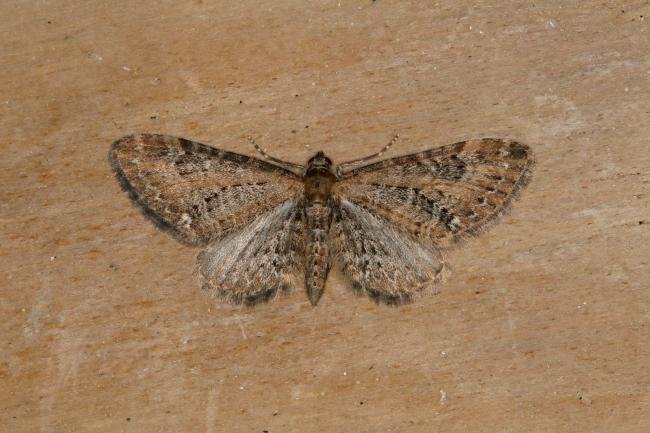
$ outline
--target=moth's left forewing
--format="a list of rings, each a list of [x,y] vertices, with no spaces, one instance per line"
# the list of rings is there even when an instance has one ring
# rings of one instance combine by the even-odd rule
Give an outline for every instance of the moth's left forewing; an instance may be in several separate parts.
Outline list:
[[[532,152],[529,147],[518,142],[490,138],[461,142],[410,155],[393,158],[358,168],[342,175],[340,181],[335,185],[333,193],[361,206],[385,220],[399,230],[419,239],[430,241],[437,247],[445,247],[464,236],[476,235],[490,225],[509,205],[512,200],[529,180],[533,164]]]
[[[261,214],[268,212],[285,202],[300,196],[303,186],[300,177],[282,168],[255,158],[230,152],[185,139],[165,135],[149,134],[136,134],[121,138],[113,144],[109,156],[112,166],[123,188],[129,192],[132,198],[158,226],[172,233],[178,240],[191,245],[206,245],[248,225]]]

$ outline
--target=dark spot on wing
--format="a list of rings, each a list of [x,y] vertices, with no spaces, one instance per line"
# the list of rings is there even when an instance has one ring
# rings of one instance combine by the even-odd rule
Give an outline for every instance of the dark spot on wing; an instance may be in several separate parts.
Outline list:
[[[516,142],[511,142],[510,145],[509,152],[511,157],[515,159],[522,159],[526,158],[528,154],[528,150],[527,147],[521,144]]]
[[[456,155],[452,155],[449,159],[441,161],[437,160],[425,161],[417,161],[417,168],[416,172],[423,175],[433,175],[437,178],[456,181],[461,179],[466,172],[466,163],[460,159]],[[406,166],[404,170],[405,171],[410,170]]]
[[[277,290],[273,289],[271,290],[263,291],[250,295],[245,296],[242,301],[246,305],[251,306],[260,303],[264,302],[268,302],[275,294]]]

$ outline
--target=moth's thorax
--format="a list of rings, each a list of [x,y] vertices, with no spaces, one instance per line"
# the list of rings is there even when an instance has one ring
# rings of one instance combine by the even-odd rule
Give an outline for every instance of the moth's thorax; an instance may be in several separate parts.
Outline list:
[[[309,202],[316,203],[323,203],[327,201],[331,194],[332,185],[336,181],[336,177],[332,170],[332,161],[321,152],[319,152],[309,160],[304,176],[304,187],[305,197]]]

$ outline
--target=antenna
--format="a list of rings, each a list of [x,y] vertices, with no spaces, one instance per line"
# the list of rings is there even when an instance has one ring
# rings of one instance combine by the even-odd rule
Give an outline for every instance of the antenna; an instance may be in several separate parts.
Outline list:
[[[338,177],[346,172],[344,171],[348,171],[348,167],[355,166],[380,156],[390,148],[399,138],[399,134],[396,133],[388,143],[379,151],[371,155],[354,160],[343,163],[337,166],[336,171]]]
[[[250,135],[246,138],[263,157],[292,172],[299,175],[302,175],[304,171],[304,166],[279,159],[274,157],[270,155],[259,145],[255,141]]]

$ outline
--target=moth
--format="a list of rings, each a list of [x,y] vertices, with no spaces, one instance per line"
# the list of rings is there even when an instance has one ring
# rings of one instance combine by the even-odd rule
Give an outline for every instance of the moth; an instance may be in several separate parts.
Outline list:
[[[378,157],[394,143],[397,136],[378,153],[335,166],[321,150],[302,166],[272,157],[250,140],[265,158],[260,159],[223,150],[185,139],[166,135],[138,134],[123,137],[112,144],[109,158],[118,180],[134,201],[152,221],[186,245],[204,247],[197,259],[197,271],[205,291],[234,304],[254,304],[267,301],[293,287],[297,278],[302,273],[309,302],[315,306],[323,294],[328,274],[333,263],[339,264],[356,292],[388,304],[399,304],[411,301],[423,293],[435,291],[446,273],[443,252],[461,239],[481,233],[504,211],[530,178],[533,164],[530,147],[515,141],[487,138],[460,142],[408,155],[367,163]]]

